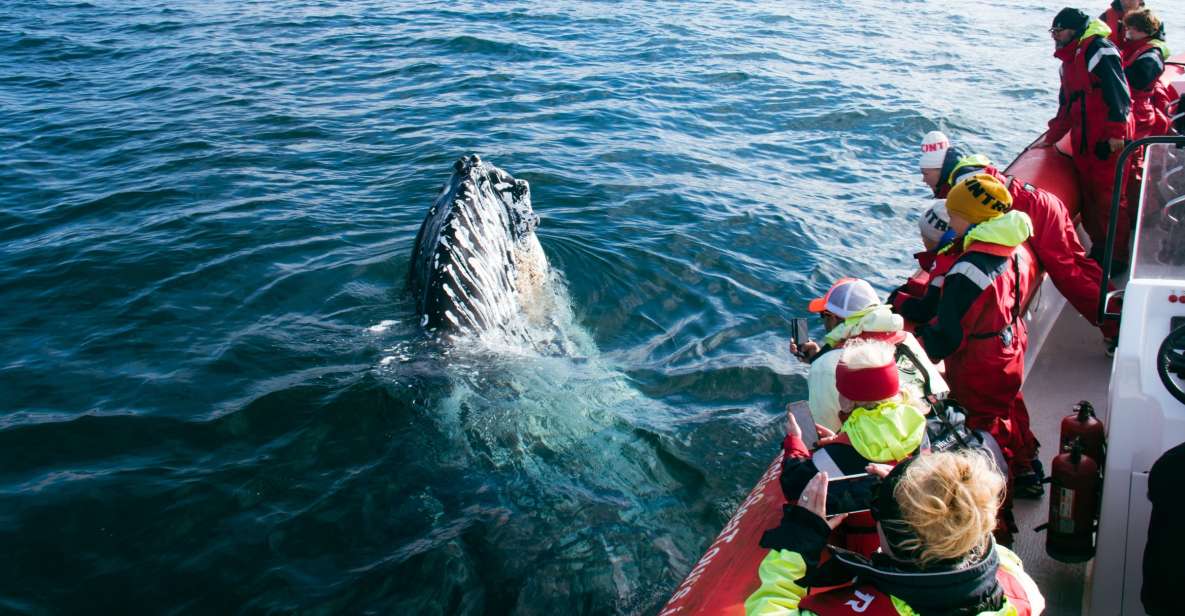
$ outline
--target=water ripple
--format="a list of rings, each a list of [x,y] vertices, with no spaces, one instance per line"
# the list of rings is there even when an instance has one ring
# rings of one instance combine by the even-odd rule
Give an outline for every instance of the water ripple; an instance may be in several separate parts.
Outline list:
[[[696,559],[776,450],[784,402],[805,395],[804,368],[787,353],[785,323],[840,275],[862,275],[884,291],[907,271],[924,190],[916,176],[916,145],[927,130],[944,129],[965,146],[1005,162],[1040,130],[1057,97],[1046,7],[1006,0],[971,14],[954,5],[924,0],[827,5],[732,1],[709,4],[468,2],[439,7],[396,0],[264,2],[14,0],[0,15],[0,306],[6,353],[0,367],[0,538],[6,547],[0,607],[18,612],[125,611],[127,605],[188,612],[287,611],[418,613],[652,613]],[[437,348],[420,337],[403,284],[414,234],[457,156],[475,151],[531,183],[542,244],[566,287],[577,330],[591,341],[576,358],[491,356]],[[1185,20],[1185,7],[1158,7],[1168,22]]]

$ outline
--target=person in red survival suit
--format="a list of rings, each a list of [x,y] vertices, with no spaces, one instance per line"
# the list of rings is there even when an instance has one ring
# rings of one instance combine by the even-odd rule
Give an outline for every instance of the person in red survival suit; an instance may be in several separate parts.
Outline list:
[[[923,154],[923,178],[937,198],[946,197],[953,185],[976,174],[987,173],[1003,183],[1012,197],[1012,209],[1027,214],[1033,224],[1034,234],[1029,240],[1029,246],[1039,263],[1059,291],[1081,315],[1100,329],[1108,355],[1113,353],[1118,338],[1119,322],[1114,320],[1098,321],[1098,303],[1102,281],[1102,270],[1097,262],[1089,258],[1078,237],[1074,224],[1064,203],[1054,194],[1000,173],[984,155],[965,156],[957,147],[951,147],[946,151],[939,173],[927,173],[926,163],[935,164]],[[912,321],[911,315],[903,313],[904,318]]]
[[[1169,88],[1159,81],[1170,53],[1164,41],[1163,24],[1149,9],[1141,8],[1127,12],[1124,18],[1126,42],[1120,46],[1123,56],[1125,74],[1132,97],[1133,141],[1146,137],[1169,134],[1172,128],[1168,112],[1170,100]],[[1128,204],[1138,204],[1143,184],[1143,168],[1144,154],[1142,150],[1133,154],[1130,159],[1130,179],[1127,189]],[[1134,225],[1135,208],[1130,208],[1130,213]]]
[[[956,185],[949,193],[946,204],[952,230],[958,235],[962,253],[946,274],[938,300],[928,305],[936,320],[920,325],[915,332],[932,361],[944,360],[951,396],[968,410],[967,426],[990,433],[1001,447],[1019,486],[1035,484],[1034,493],[1040,489],[1040,479],[1032,461],[1036,458],[1038,443],[1030,429],[1028,412],[1021,391],[1028,329],[1020,315],[1036,272],[1035,261],[1025,244],[1034,232],[1028,215],[1011,209],[1012,197],[1002,183],[990,174],[979,174]]]
[[[870,464],[867,472],[883,478],[869,505],[885,550],[869,558],[825,544],[829,529],[840,517],[827,518],[828,475],[821,473],[810,480],[797,505],[786,505],[780,525],[764,533],[759,544],[769,550],[756,571],[761,584],[744,602],[746,616],[898,616],[902,614],[989,615],[1031,616],[1042,613],[1046,603],[1034,581],[1025,573],[1019,556],[992,540],[991,530],[996,524],[996,513],[1005,481],[987,457],[971,451],[924,454],[903,462],[892,469]]]
[[[1122,47],[1125,75],[1129,84],[1134,125],[1133,139],[1168,134],[1171,129],[1167,108],[1170,96],[1167,87],[1160,82],[1170,52],[1164,40],[1163,23],[1147,8],[1129,12],[1124,19],[1127,40]]]
[[[1100,262],[1103,258],[1108,228],[1118,155],[1132,134],[1131,98],[1118,48],[1107,38],[1111,31],[1102,21],[1092,20],[1079,10],[1067,8],[1057,13],[1050,31],[1056,46],[1055,56],[1062,61],[1058,113],[1049,123],[1049,131],[1034,146],[1042,147],[1054,144],[1067,133],[1071,134],[1072,156],[1082,191],[1082,223],[1092,241],[1091,257]],[[1130,227],[1124,186],[1120,189],[1120,217],[1116,235],[1113,259],[1120,272],[1126,267]]]
[[[789,502],[798,501],[807,482],[821,471],[835,477],[862,473],[870,462],[894,464],[917,452],[924,442],[926,427],[925,414],[913,405],[918,402],[901,389],[894,345],[881,339],[853,339],[846,342],[835,370],[835,384],[840,396],[840,419],[842,423],[839,433],[820,439],[821,447],[813,452],[808,451],[802,439],[802,431],[791,413],[787,414],[787,436],[783,444],[785,454],[780,480],[784,495]],[[832,534],[829,543],[870,557],[881,547],[874,522],[867,512],[851,514]]]
[[[1113,0],[1109,8],[1102,13],[1098,19],[1107,25],[1111,30],[1109,38],[1117,47],[1122,48],[1126,40],[1124,19],[1130,12],[1145,6],[1144,0]]]

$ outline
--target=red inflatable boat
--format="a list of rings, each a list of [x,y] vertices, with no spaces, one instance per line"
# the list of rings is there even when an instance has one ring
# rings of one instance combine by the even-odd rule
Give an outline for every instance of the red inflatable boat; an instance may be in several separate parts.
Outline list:
[[[783,454],[779,451],[752,491],[680,585],[658,615],[665,616],[697,614],[709,615],[744,615],[744,600],[761,585],[757,575],[759,564],[767,552],[758,543],[763,532],[780,524],[784,500],[778,480]],[[1008,166],[1005,173],[1056,194],[1075,215],[1079,210],[1080,196],[1076,173],[1068,155],[1070,138],[1068,134],[1053,148],[1027,148]],[[1171,58],[1162,80],[1168,85],[1185,75],[1185,54]]]

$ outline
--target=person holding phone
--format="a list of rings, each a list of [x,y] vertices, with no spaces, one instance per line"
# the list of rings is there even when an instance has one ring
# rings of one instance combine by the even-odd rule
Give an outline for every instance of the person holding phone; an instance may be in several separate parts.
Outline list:
[[[971,451],[962,452],[925,454],[900,463],[894,468],[870,463],[865,470],[883,478],[869,506],[885,550],[869,557],[826,545],[828,534],[844,518],[830,517],[826,507],[829,486],[827,473],[819,472],[806,484],[796,505],[786,505],[780,526],[765,533],[760,545],[770,550],[759,566],[760,587],[745,600],[746,615],[827,616],[842,614],[889,614],[1038,615],[1046,605],[1034,581],[1025,573],[1018,555],[994,542],[992,533],[1006,482],[987,456]],[[826,591],[808,594],[810,587],[836,587]],[[823,551],[829,551],[831,557],[822,563]]]
[[[914,454],[925,441],[926,418],[914,395],[901,390],[894,345],[880,340],[850,340],[843,346],[835,372],[835,385],[838,391],[840,428],[835,432],[819,427],[821,447],[812,452],[804,444],[802,431],[791,413],[787,415],[788,435],[783,445],[784,453],[782,473],[780,479],[784,496],[792,503],[799,500],[807,483],[821,471],[835,477],[862,473],[869,462],[893,464]],[[831,543],[866,555],[874,553],[881,546],[871,516],[865,512],[852,514],[832,535]]]
[[[934,363],[929,360],[921,345],[912,335],[904,330],[904,319],[899,315],[893,314],[891,307],[881,302],[875,290],[867,281],[856,278],[842,278],[835,282],[824,296],[810,301],[808,311],[820,315],[827,332],[822,345],[814,341],[791,340],[790,352],[810,364],[808,375],[808,404],[816,424],[831,431],[838,431],[841,425],[839,395],[835,383],[840,351],[848,341],[860,339],[875,339],[906,347],[919,365],[904,365],[901,372],[918,397],[929,394],[944,395],[949,388]]]

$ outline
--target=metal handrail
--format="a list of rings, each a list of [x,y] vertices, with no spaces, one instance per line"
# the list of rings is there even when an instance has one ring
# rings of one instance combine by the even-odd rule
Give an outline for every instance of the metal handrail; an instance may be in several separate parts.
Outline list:
[[[1169,219],[1172,223],[1180,223],[1181,219],[1172,215],[1169,211],[1179,205],[1185,204],[1185,195],[1174,198],[1167,203],[1166,203],[1162,210],[1163,215]]]
[[[1119,312],[1113,313],[1107,311],[1107,303],[1109,292],[1108,282],[1112,273],[1111,262],[1114,255],[1114,243],[1119,221],[1119,211],[1124,184],[1123,180],[1127,169],[1126,163],[1130,156],[1144,146],[1155,144],[1174,144],[1185,147],[1185,136],[1177,135],[1170,136],[1155,136],[1143,138],[1129,143],[1121,153],[1116,163],[1115,178],[1103,263],[1102,262],[1103,277],[1099,292],[1098,322],[1119,319]]]

